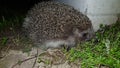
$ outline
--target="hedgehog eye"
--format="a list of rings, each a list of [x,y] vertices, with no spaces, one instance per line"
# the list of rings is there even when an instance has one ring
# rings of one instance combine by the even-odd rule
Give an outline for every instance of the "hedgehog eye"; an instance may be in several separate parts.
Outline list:
[[[81,36],[86,37],[87,37],[88,33],[85,33]]]

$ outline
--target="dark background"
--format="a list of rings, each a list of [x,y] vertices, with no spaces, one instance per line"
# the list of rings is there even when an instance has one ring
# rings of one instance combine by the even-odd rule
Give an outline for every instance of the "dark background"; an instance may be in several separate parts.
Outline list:
[[[24,8],[28,8],[35,4],[36,3],[44,1],[50,1],[48,0],[0,0],[0,8],[5,7],[10,8],[12,8],[16,9],[14,8],[19,9]]]
[[[14,14],[19,13],[17,14],[22,13],[26,13],[27,11],[28,10],[35,4],[39,3],[37,2],[49,1],[51,0],[0,0],[0,16],[4,16],[8,15],[6,16],[16,13]]]
[[[11,27],[15,29],[20,29],[24,20],[24,19],[27,14],[28,10],[30,10],[30,8],[31,8],[36,4],[40,2],[47,1],[51,1],[49,0],[0,0],[0,32],[3,31],[8,30],[6,33],[8,32]]]

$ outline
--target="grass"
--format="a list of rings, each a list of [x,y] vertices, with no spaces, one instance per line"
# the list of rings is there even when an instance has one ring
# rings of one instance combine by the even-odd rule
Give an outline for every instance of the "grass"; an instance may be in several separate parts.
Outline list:
[[[91,41],[83,43],[77,46],[79,47],[75,48],[72,48],[69,52],[65,52],[68,60],[71,62],[75,62],[79,60],[81,61],[81,67],[84,68],[98,68],[102,66],[105,66],[111,68],[119,68],[120,66],[120,29],[119,25],[120,27],[120,22],[117,22],[117,23],[110,25],[112,26],[101,25],[101,29],[100,30],[96,32],[96,39],[92,39]]]
[[[14,28],[12,29],[19,28],[20,28],[22,24],[21,22],[23,21],[24,16],[14,16],[8,19],[3,16],[2,15],[2,19],[0,21],[0,31],[4,31],[6,29],[10,29]]]
[[[24,11],[20,9],[21,10],[17,9],[9,9],[5,8],[5,9],[3,8],[1,9],[0,10],[0,51],[3,50],[5,50],[9,48],[9,49],[22,50],[24,52],[28,52],[30,51],[32,47],[32,43],[27,38],[21,37],[23,35],[21,35],[22,21],[23,23],[25,16],[26,11],[27,13],[26,8]],[[15,38],[10,38],[13,37]]]
[[[17,29],[21,28],[22,24],[23,21],[26,13],[27,12],[25,8],[25,10],[17,9],[11,9],[13,8],[10,9],[6,7],[1,7],[0,12],[0,31],[4,31],[4,30],[12,28],[14,29],[18,28]]]
[[[3,37],[1,43],[1,45],[5,45],[7,42],[8,38],[7,37]]]

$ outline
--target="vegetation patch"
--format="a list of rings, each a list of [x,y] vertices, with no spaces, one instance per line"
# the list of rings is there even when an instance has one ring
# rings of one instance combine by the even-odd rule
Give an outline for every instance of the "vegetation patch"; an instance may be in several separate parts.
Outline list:
[[[91,41],[80,44],[79,44],[77,48],[72,48],[69,52],[65,52],[68,60],[71,62],[77,62],[78,64],[78,59],[81,63],[82,68],[96,68],[94,67],[100,68],[104,66],[104,67],[109,68],[119,68],[120,66],[120,29],[119,25],[120,27],[120,22],[118,22],[116,23],[108,26],[106,25],[100,25],[101,29],[96,32],[96,38],[91,40]]]

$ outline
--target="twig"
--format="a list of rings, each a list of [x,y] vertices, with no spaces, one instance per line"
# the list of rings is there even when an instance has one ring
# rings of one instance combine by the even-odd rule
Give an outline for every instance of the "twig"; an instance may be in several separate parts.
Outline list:
[[[23,61],[24,62],[37,57],[37,55],[33,56],[33,57],[20,61],[22,65]],[[18,62],[11,67],[12,68],[13,68],[18,65],[19,65],[19,62]]]
[[[32,67],[33,68],[34,68],[37,60],[38,54],[38,48],[37,51],[36,58]]]

